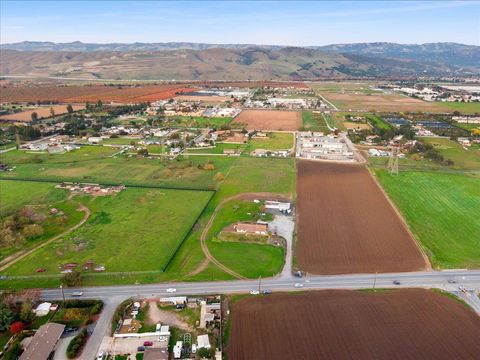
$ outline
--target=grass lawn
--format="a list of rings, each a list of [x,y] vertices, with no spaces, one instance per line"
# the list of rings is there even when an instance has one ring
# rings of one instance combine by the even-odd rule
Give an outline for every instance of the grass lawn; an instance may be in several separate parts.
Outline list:
[[[477,217],[480,212],[480,181],[478,177],[459,174],[436,172],[401,172],[396,176],[389,175],[385,170],[376,170],[375,172],[380,182],[403,215],[415,236],[421,243],[435,268],[478,268],[480,264],[480,222]]]
[[[48,245],[10,267],[6,272],[10,275],[34,275],[37,268],[42,267],[47,270],[45,274],[59,274],[58,265],[75,261],[80,265],[90,260],[105,266],[108,272],[151,271],[160,271],[186,235],[211,195],[210,192],[128,188],[116,196],[94,197],[81,196],[77,199],[92,210],[92,215],[86,224],[65,238]]]
[[[477,146],[473,146],[467,150],[462,147],[459,143],[446,138],[430,137],[423,137],[422,140],[426,143],[430,144],[436,148],[445,158],[453,161],[454,163],[453,168],[459,168],[476,169],[480,168],[480,150]]]
[[[269,277],[273,276],[282,270],[284,262],[284,248],[269,245],[233,242],[210,242],[208,246],[210,250],[217,260],[234,271],[248,278]]]
[[[249,142],[245,150],[248,152],[250,152],[256,149],[275,150],[286,150],[292,148],[294,144],[294,136],[292,133],[274,132],[269,132],[267,137],[263,138],[252,138]]]

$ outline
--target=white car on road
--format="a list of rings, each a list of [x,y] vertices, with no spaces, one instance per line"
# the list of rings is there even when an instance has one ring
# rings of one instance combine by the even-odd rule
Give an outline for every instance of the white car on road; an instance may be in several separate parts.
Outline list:
[[[81,291],[76,291],[71,294],[73,297],[79,297],[83,295],[83,292]]]
[[[259,295],[260,292],[257,290],[251,290],[250,293],[252,295]]]
[[[294,286],[296,288],[300,288],[304,287],[304,284],[300,283],[295,283]]]
[[[167,288],[166,291],[168,293],[175,293],[177,291],[176,288]]]

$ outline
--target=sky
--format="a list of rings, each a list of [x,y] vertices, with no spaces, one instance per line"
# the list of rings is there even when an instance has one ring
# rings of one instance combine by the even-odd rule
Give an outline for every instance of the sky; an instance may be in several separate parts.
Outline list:
[[[480,46],[480,1],[330,1],[318,2],[310,1],[300,2],[278,1],[178,1],[18,1],[0,0],[0,42],[40,41],[67,42],[77,41],[99,43],[120,42],[124,43],[143,42],[181,42],[263,44],[301,46],[340,43],[371,42],[420,43],[435,42],[456,42]]]

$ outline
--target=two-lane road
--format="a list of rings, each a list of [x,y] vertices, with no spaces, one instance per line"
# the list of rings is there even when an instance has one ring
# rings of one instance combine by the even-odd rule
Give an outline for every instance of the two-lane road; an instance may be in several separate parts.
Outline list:
[[[455,270],[453,271],[438,271],[403,273],[341,275],[325,276],[310,276],[302,278],[287,278],[281,277],[258,280],[244,280],[209,282],[169,283],[122,286],[88,287],[77,289],[65,289],[65,298],[72,298],[72,293],[76,291],[83,291],[82,298],[89,298],[100,299],[105,302],[105,307],[82,354],[83,359],[94,359],[98,352],[103,338],[111,329],[111,321],[116,307],[124,300],[131,297],[146,298],[174,295],[196,295],[219,294],[246,293],[253,289],[269,289],[273,291],[315,290],[334,289],[358,289],[373,288],[374,284],[376,288],[400,288],[405,287],[440,288],[453,292],[461,286],[472,291],[470,296],[476,296],[480,286],[480,270]],[[62,300],[62,294],[60,289],[44,289],[42,293],[43,300]],[[472,298],[463,298],[477,311],[480,315],[480,302]],[[176,293],[167,293],[167,288],[176,288]],[[400,285],[395,285],[393,281],[399,281]]]
[[[353,289],[372,288],[374,284],[378,288],[384,288],[407,287],[444,288],[449,285],[449,280],[453,280],[467,288],[480,289],[480,270],[457,270],[453,271],[439,271],[375,274],[334,275],[328,276],[310,276],[302,278],[277,278],[261,279],[261,289],[267,288],[273,291],[289,291],[297,289],[309,290],[332,289]],[[114,298],[121,300],[131,297],[167,296],[166,288],[176,288],[176,294],[183,295],[223,294],[247,292],[253,289],[257,289],[259,285],[259,280],[236,280],[234,281],[200,282],[185,282],[122,286],[88,287],[77,289],[65,289],[65,296],[70,299],[73,292],[80,290],[84,293],[83,298],[109,299]],[[62,298],[61,289],[47,289],[42,291],[42,298],[46,300],[58,300]],[[298,282],[304,286],[299,289],[293,286]],[[393,285],[394,280],[400,281],[400,285]]]

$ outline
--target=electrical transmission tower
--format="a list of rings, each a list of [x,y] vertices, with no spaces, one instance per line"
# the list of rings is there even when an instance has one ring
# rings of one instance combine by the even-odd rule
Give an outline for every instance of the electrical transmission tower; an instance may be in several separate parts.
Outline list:
[[[399,148],[395,145],[394,145],[390,147],[390,154],[387,168],[391,175],[398,175],[399,170],[398,161]]]

